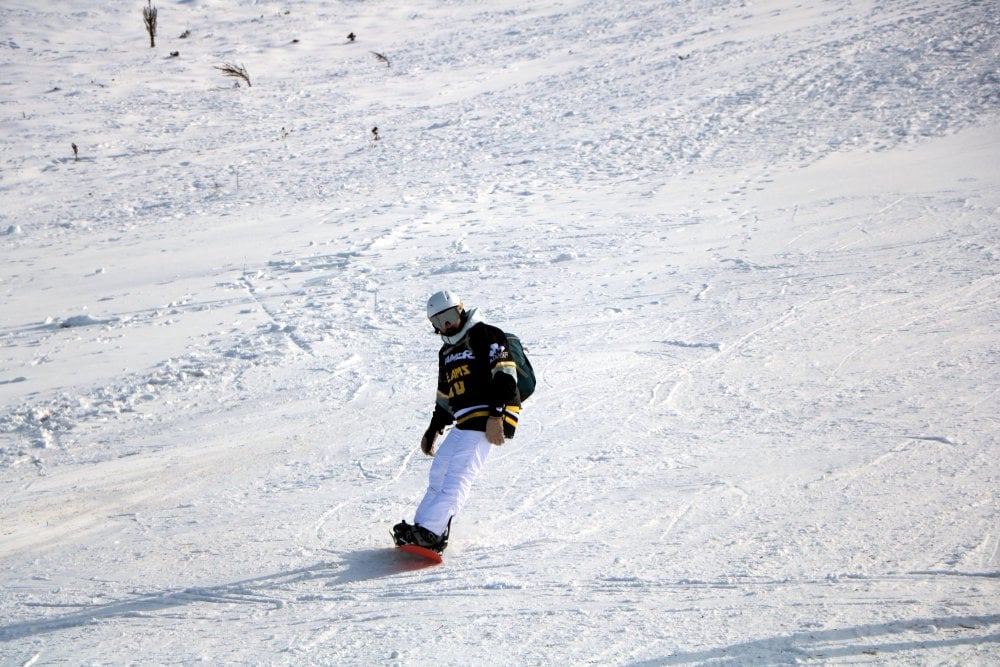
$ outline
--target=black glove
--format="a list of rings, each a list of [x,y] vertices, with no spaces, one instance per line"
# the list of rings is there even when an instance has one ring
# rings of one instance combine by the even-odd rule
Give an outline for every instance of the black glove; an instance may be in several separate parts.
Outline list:
[[[432,456],[434,455],[434,444],[438,435],[440,435],[442,431],[437,429],[433,424],[427,430],[423,436],[420,443],[421,450],[425,455]]]
[[[434,456],[434,443],[437,437],[442,434],[446,426],[452,424],[454,420],[453,416],[439,405],[436,405],[431,420],[430,425],[421,440],[421,449],[427,456]]]

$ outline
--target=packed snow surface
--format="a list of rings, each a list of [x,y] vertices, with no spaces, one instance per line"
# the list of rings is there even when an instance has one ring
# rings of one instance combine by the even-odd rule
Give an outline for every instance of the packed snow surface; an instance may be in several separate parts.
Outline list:
[[[440,1],[172,0],[124,2],[3,0],[0,20],[0,664],[571,665],[787,664],[994,665],[1000,662],[1000,12],[995,2],[964,0],[556,0]],[[494,452],[454,528],[444,564],[427,568],[390,547],[390,525],[413,514],[431,463],[417,448],[433,406],[438,341],[423,315],[426,296],[446,287],[524,340],[540,379],[516,437]],[[143,26],[142,7],[157,7],[156,47]],[[226,65],[246,68],[246,79],[225,76]]]

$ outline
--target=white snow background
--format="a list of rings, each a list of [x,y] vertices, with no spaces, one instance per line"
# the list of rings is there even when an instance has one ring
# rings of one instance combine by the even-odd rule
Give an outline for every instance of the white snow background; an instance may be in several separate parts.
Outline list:
[[[158,0],[158,43],[151,49],[139,1],[2,0],[0,21],[0,664],[565,665],[789,664],[986,665],[1000,664],[1000,391],[1000,7],[970,0],[632,0],[364,1]],[[433,405],[437,340],[423,315],[426,296],[447,287],[525,341],[540,379],[516,437],[492,454],[439,567],[422,567],[390,547],[390,525],[413,514],[431,463],[417,448]],[[222,74],[224,64],[245,65],[252,86]]]

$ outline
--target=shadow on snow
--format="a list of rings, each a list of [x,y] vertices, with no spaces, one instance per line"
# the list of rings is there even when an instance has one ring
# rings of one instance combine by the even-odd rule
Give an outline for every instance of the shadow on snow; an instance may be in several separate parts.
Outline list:
[[[962,616],[904,620],[885,623],[800,633],[779,637],[765,638],[702,651],[685,652],[646,661],[634,663],[633,667],[644,667],[707,663],[716,664],[779,663],[794,659],[829,659],[885,655],[894,653],[986,644],[1000,644],[1000,633],[942,638],[932,634],[926,639],[894,639],[894,635],[924,632],[931,627],[937,632],[957,633],[961,632],[991,630],[1000,622],[1000,615]]]
[[[161,592],[103,604],[53,605],[38,603],[31,606],[79,607],[74,612],[0,625],[0,641],[6,642],[115,619],[141,618],[154,619],[159,611],[200,603],[210,603],[259,606],[281,609],[291,602],[302,601],[309,602],[311,596],[297,596],[289,591],[297,583],[312,580],[329,580],[328,586],[344,586],[364,581],[399,575],[424,569],[435,564],[397,551],[391,547],[344,553],[344,561],[337,563],[323,563],[283,573],[271,574],[216,586],[187,588],[179,591]]]

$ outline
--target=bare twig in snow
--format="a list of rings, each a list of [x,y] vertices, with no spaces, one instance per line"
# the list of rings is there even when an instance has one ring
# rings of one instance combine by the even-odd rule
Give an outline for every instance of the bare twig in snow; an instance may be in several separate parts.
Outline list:
[[[241,79],[245,81],[248,87],[252,87],[246,68],[242,64],[237,66],[237,65],[227,63],[223,66],[215,68],[223,72],[225,76],[233,77]]]
[[[143,9],[143,16],[145,25],[150,37],[150,46],[155,48],[155,38],[157,27],[157,8],[151,5],[151,0],[147,0],[147,7]]]

